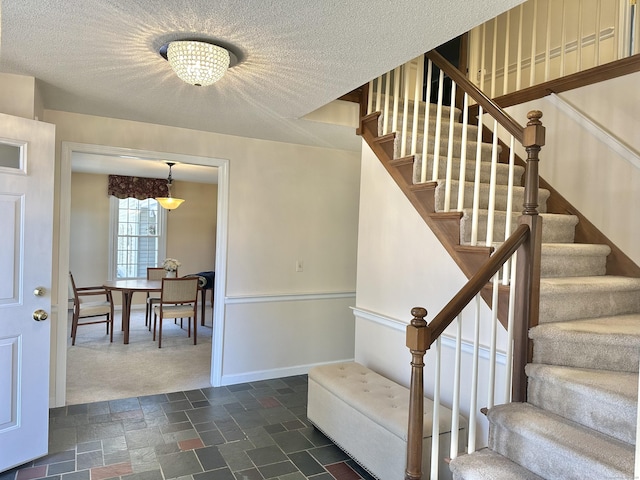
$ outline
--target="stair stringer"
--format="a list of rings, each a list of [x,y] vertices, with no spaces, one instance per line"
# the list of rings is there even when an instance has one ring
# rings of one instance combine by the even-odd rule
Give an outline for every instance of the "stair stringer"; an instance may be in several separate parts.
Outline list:
[[[424,184],[413,184],[413,156],[409,156],[398,159],[393,159],[395,137],[394,133],[378,136],[378,118],[381,112],[375,112],[362,118],[358,132],[367,143],[390,175],[465,275],[469,279],[485,264],[493,251],[493,247],[460,245],[460,220],[463,212],[435,212],[435,182],[428,182]],[[498,318],[506,329],[507,323],[508,301],[508,289],[501,287],[498,299]],[[492,303],[491,287],[489,284],[481,293],[482,298],[491,309]]]

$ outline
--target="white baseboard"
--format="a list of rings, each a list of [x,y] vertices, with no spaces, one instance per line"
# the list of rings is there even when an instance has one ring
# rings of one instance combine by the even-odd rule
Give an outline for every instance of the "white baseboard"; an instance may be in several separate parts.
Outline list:
[[[315,366],[328,364],[354,361],[354,358],[340,360],[288,367],[276,369],[249,372],[233,375],[222,375],[221,386],[231,385],[286,377],[307,374],[310,369]]]

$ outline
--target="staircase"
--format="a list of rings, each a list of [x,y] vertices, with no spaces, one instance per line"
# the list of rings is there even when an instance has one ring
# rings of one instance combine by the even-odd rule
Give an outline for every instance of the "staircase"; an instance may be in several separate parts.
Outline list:
[[[547,213],[548,190],[541,189],[538,196],[539,210],[543,219],[539,324],[528,333],[533,342],[533,360],[526,368],[528,383],[527,402],[493,406],[487,413],[490,425],[488,448],[458,456],[450,465],[454,480],[519,479],[633,479],[638,399],[638,368],[640,360],[640,278],[607,275],[607,258],[612,249],[606,245],[574,243],[574,233],[579,220],[573,215]],[[423,137],[417,139],[418,150],[415,155],[400,158],[399,134],[382,135],[383,117],[377,113],[363,118],[361,132],[389,172],[468,275],[489,252],[481,247],[471,247],[471,205],[465,201],[463,212],[443,213],[455,208],[454,195],[447,196],[444,163],[440,163],[436,182],[420,183],[422,163],[426,162],[430,172],[435,155],[422,155]],[[475,174],[480,171],[481,219],[487,217],[488,181],[490,174],[490,145],[484,146],[481,165],[475,169],[476,143],[470,140],[467,145],[465,199],[471,199]],[[454,128],[454,159],[463,150],[459,124],[449,125],[449,110],[445,107],[442,112],[442,135],[438,152],[446,160],[448,130]],[[496,219],[506,218],[508,165],[498,164],[497,173]],[[521,187],[515,187],[513,212],[522,212],[523,195]],[[495,221],[493,239],[504,239],[504,222]],[[519,185],[525,168],[516,166],[514,184]],[[454,161],[452,178],[457,178],[461,161]],[[488,232],[480,228],[477,241],[483,244]],[[426,142],[431,153],[436,139],[431,137]],[[430,106],[430,122],[434,118],[435,106]],[[477,138],[471,125],[468,138]],[[452,192],[458,192],[458,185],[454,182]],[[402,131],[401,118],[397,130]]]

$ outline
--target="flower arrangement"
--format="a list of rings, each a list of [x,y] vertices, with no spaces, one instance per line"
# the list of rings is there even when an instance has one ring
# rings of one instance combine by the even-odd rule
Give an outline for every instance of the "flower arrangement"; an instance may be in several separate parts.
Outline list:
[[[171,272],[175,272],[181,264],[178,260],[171,258],[166,258],[163,263],[162,265],[164,269]]]

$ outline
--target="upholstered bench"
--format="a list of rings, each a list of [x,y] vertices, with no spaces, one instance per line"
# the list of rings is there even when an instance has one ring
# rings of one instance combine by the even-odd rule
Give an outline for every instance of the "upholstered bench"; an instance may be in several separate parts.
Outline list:
[[[353,459],[380,480],[403,480],[406,466],[409,390],[355,362],[349,362],[314,367],[309,371],[307,417],[316,427],[331,439]],[[440,407],[440,430],[439,449],[441,461],[439,479],[451,479],[451,473],[443,458],[449,456],[452,411],[445,407]],[[430,470],[431,441],[433,410],[433,402],[424,398],[423,478],[428,478]],[[459,447],[462,452],[466,443],[467,422],[460,416],[459,431]]]

